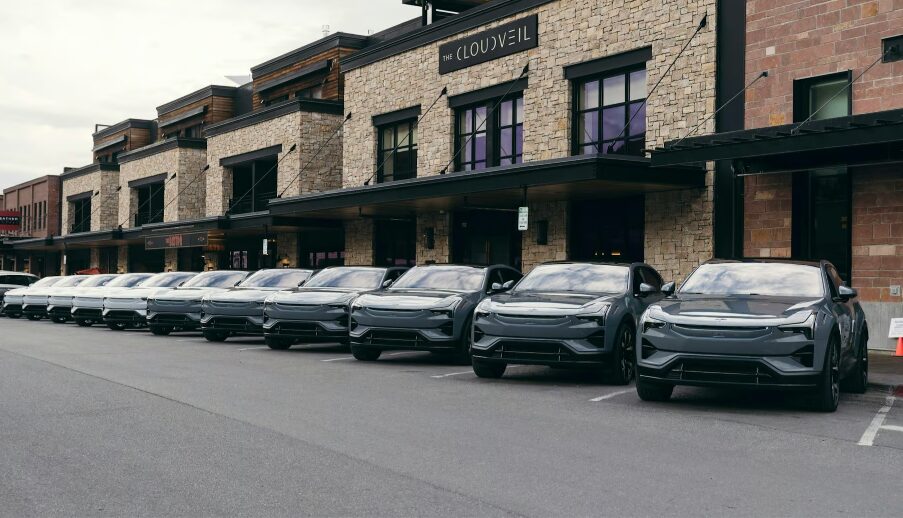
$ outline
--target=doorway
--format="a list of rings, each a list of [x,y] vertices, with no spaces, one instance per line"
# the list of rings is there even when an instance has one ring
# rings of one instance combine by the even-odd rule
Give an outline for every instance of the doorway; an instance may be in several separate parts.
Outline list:
[[[827,260],[834,264],[844,281],[850,282],[851,278],[852,229],[850,224],[852,208],[852,186],[849,171],[845,168],[831,168],[795,173],[793,181],[792,245],[792,256],[799,259],[816,261]]]
[[[146,250],[144,245],[130,245],[128,254],[129,260],[129,267],[128,271],[131,273],[159,273],[164,271],[165,263],[165,251],[161,249],[159,250]]]
[[[455,213],[453,219],[452,244],[452,260],[456,263],[480,265],[502,264],[521,269],[522,234],[517,229],[517,212],[512,210],[470,210]]]
[[[416,221],[412,220],[391,220],[374,220],[374,266],[416,266],[416,242],[417,238]]]
[[[196,248],[184,248],[178,249],[177,256],[177,267],[178,271],[187,272],[203,272],[205,268],[203,249],[194,247]]]
[[[611,262],[640,262],[644,260],[644,226],[645,200],[644,196],[604,200],[597,200],[571,203],[569,235],[571,260],[578,261]]]

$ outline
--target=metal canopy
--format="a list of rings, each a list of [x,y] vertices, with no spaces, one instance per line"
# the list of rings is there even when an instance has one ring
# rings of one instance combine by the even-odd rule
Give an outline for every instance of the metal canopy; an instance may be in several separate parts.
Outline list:
[[[903,110],[888,111],[813,121],[799,128],[796,124],[721,133],[670,142],[652,152],[652,167],[670,167],[716,160],[735,160],[735,172],[742,174],[798,170],[839,165],[853,166],[897,162],[903,161]]]
[[[610,198],[650,192],[704,187],[704,169],[690,167],[651,169],[648,159],[639,157],[592,155],[542,161],[464,173],[452,173],[359,187],[348,188],[270,201],[270,213],[321,219],[354,219],[359,217],[382,216],[390,217],[409,216],[419,213],[472,208],[492,208],[511,209],[523,203],[526,189],[527,200],[532,202]]]

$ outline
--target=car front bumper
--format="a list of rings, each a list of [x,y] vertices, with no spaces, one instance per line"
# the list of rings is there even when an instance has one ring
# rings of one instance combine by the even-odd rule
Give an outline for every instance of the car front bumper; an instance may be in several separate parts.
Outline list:
[[[198,330],[201,326],[201,309],[200,304],[184,303],[186,304],[174,304],[170,303],[164,304],[149,303],[147,313],[147,323],[152,327],[170,327],[182,330]]]
[[[205,331],[228,332],[238,334],[262,336],[264,332],[263,327],[264,322],[263,309],[253,310],[249,308],[242,310],[232,310],[224,311],[218,307],[215,313],[209,313],[209,308],[205,310],[201,317],[200,323],[201,329]]]
[[[455,318],[442,311],[426,310],[407,310],[401,311],[364,308],[356,308],[351,312],[349,326],[349,341],[353,346],[385,350],[411,350],[441,352],[452,351],[459,349],[462,331],[460,323],[456,322]]]
[[[347,342],[348,338],[348,321],[347,306],[335,307],[326,305],[296,306],[290,306],[278,304],[267,305],[263,326],[264,332],[266,336],[290,338],[309,343]]]

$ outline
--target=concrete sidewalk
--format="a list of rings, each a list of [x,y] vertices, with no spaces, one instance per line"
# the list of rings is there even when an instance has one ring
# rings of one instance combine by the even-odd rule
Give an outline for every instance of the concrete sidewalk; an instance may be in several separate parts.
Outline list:
[[[873,385],[881,385],[891,387],[903,387],[903,357],[895,357],[892,351],[869,351],[869,383]]]

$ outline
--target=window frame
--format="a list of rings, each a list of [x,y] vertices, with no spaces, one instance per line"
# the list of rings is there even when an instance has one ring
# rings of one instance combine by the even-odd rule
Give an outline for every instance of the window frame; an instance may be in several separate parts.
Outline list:
[[[418,163],[419,139],[417,134],[418,118],[409,118],[388,123],[377,126],[376,183],[386,183],[401,180],[416,178],[418,174]],[[409,154],[410,160],[409,176],[397,178],[398,155],[400,150]],[[393,171],[388,180],[385,173],[386,159],[386,153],[392,153]],[[407,125],[408,137],[404,146],[398,145],[399,139],[399,130],[403,125]],[[384,134],[388,129],[392,129],[394,143],[390,146],[386,146]]]
[[[849,84],[852,80],[852,70],[848,70],[840,72],[804,78],[794,79],[793,84],[793,122],[798,123],[804,121],[812,115],[811,106],[811,95],[812,87],[817,85],[840,81],[845,81]],[[851,88],[847,88],[847,115],[853,114],[853,92]]]
[[[454,167],[454,172],[472,172],[500,166],[508,166],[523,163],[523,129],[526,110],[523,90],[509,92],[506,96],[489,98],[472,103],[454,107],[454,148],[456,153]],[[511,154],[503,155],[501,147],[502,134],[505,129],[511,129]],[[476,160],[477,136],[485,134],[486,150],[484,160]],[[503,125],[501,113],[503,107],[507,103],[512,103],[512,123]],[[482,108],[486,110],[484,129],[477,131],[477,110]],[[466,131],[462,125],[462,117],[466,113],[470,119],[471,131]],[[518,154],[517,131],[520,127],[520,151]],[[470,160],[466,160],[465,145],[470,149]],[[484,163],[483,167],[477,168],[476,164]],[[510,163],[502,163],[503,160],[510,160]]]
[[[643,62],[624,67],[601,71],[597,73],[573,78],[571,82],[572,92],[572,124],[571,139],[573,156],[596,154],[636,156],[643,156],[642,151],[645,147],[648,128],[644,117],[642,133],[631,135],[628,124],[631,119],[631,105],[636,104],[644,109],[648,109],[648,71],[645,60]],[[624,107],[624,119],[620,135],[606,140],[603,135],[604,127],[603,111]],[[604,105],[604,81],[618,77],[624,78],[624,101],[608,105]],[[598,140],[584,142],[580,130],[584,114],[597,112],[596,132]],[[584,86],[593,82],[598,82],[598,96],[596,108],[580,109]],[[646,73],[645,96],[631,100],[631,75],[641,71]],[[639,153],[630,153],[630,142],[641,142]],[[609,154],[608,147],[619,142],[624,142],[621,151],[615,150]],[[596,153],[585,153],[584,148],[595,145]]]

